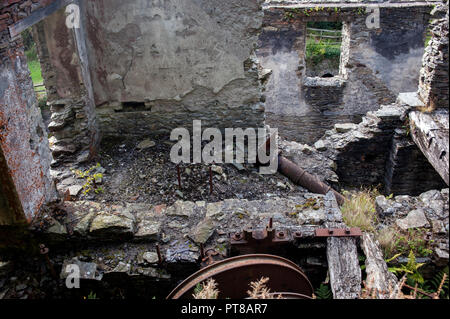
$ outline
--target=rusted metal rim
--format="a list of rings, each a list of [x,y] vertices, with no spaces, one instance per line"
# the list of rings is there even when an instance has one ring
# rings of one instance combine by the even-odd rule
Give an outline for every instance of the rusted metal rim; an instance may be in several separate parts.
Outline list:
[[[273,291],[282,291],[310,296],[313,294],[313,289],[311,284],[301,268],[294,263],[284,258],[271,255],[255,254],[257,255],[247,255],[230,258],[216,263],[202,269],[189,277],[172,291],[166,299],[192,299],[195,287],[206,280],[212,278],[217,282],[219,293],[219,298],[243,299],[248,297],[247,292],[250,289],[249,284],[264,277],[269,278],[268,287]]]

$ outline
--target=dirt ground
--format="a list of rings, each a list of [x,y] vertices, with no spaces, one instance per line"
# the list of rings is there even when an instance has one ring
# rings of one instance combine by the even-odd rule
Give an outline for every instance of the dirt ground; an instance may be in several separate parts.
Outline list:
[[[226,199],[233,198],[254,200],[268,198],[276,196],[282,197],[291,196],[307,192],[307,190],[293,184],[285,177],[278,173],[273,175],[260,175],[257,167],[253,165],[244,165],[222,164],[214,165],[212,170],[213,180],[213,193],[210,195],[210,166],[201,164],[180,164],[180,172],[182,189],[179,188],[177,166],[170,161],[170,150],[174,143],[161,136],[157,137],[152,136],[151,140],[155,142],[155,146],[142,150],[137,147],[146,137],[103,138],[98,160],[80,168],[82,170],[87,170],[98,162],[106,170],[103,176],[102,184],[97,186],[104,190],[96,194],[92,192],[80,195],[80,199],[85,199],[115,203],[135,202],[140,203],[171,205],[178,200],[217,202]]]

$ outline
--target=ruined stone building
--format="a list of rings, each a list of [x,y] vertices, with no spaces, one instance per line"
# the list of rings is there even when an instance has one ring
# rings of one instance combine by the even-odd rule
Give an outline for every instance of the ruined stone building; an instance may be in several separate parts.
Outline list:
[[[236,164],[231,168],[214,167],[216,198],[203,193],[201,181],[192,191],[177,188],[176,168],[156,152],[145,155],[147,147],[135,148],[144,139],[153,139],[160,153],[168,151],[170,131],[180,127],[192,128],[193,120],[201,120],[204,127],[233,128],[278,127],[282,154],[337,190],[378,186],[382,194],[398,196],[394,200],[378,201],[377,211],[383,216],[391,205],[400,218],[406,218],[413,202],[426,211],[428,204],[418,199],[425,193],[439,208],[438,216],[430,215],[421,227],[441,227],[434,235],[433,262],[448,262],[448,184],[449,180],[448,117],[448,1],[368,0],[150,0],[0,0],[0,252],[44,242],[56,251],[54,263],[60,266],[88,249],[94,251],[86,260],[92,263],[126,252],[119,261],[113,258],[84,279],[100,281],[112,273],[134,274],[158,281],[164,291],[173,289],[175,281],[193,273],[201,253],[197,245],[228,244],[224,234],[241,230],[244,225],[260,226],[273,216],[275,227],[310,235],[321,225],[335,225],[329,220],[330,213],[339,215],[335,200],[326,194],[311,194],[307,189],[295,187],[278,176],[273,179],[254,176],[241,182],[241,176],[249,167]],[[312,77],[307,62],[307,45],[311,22],[332,22],[342,24],[339,66]],[[28,66],[21,33],[31,27],[36,45],[47,97],[48,117],[41,113]],[[339,273],[330,263],[333,253],[316,252],[312,244],[305,250],[313,255],[298,262],[314,281],[328,271]],[[75,170],[86,171],[98,162],[104,166],[97,169],[107,194],[96,196],[82,193],[84,185],[74,174]],[[165,252],[167,268],[162,272],[153,267],[142,267],[142,250],[157,245]],[[347,288],[339,286],[339,280],[332,284],[335,298],[357,298],[360,293],[360,273]],[[315,211],[298,211],[293,219],[287,216],[315,196],[320,203]],[[207,181],[208,175],[199,168],[183,168],[183,181],[199,176]],[[128,165],[134,171],[136,184],[122,168]],[[149,167],[147,172],[135,160],[135,155]],[[91,248],[93,242],[104,244],[103,250]],[[408,196],[408,210],[402,203],[402,196]],[[349,264],[348,273],[360,268]],[[75,5],[75,11],[66,11],[67,5]],[[356,255],[355,243],[348,250]]]

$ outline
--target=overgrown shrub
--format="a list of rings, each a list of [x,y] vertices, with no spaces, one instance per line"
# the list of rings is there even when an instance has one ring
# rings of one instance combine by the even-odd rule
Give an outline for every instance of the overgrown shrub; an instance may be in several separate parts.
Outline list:
[[[406,231],[395,226],[391,226],[382,229],[376,233],[376,237],[380,244],[384,252],[385,258],[390,259],[393,255],[399,254],[406,257],[411,250],[417,257],[427,257],[432,253],[431,246],[434,241],[426,239],[427,229],[410,229]]]

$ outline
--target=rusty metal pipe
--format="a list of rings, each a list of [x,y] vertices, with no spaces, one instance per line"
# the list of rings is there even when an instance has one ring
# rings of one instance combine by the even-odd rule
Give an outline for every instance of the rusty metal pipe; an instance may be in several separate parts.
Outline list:
[[[279,154],[278,161],[278,171],[282,174],[289,178],[292,182],[296,184],[306,188],[310,191],[314,193],[326,195],[329,191],[333,191],[336,197],[337,201],[339,205],[343,205],[345,201],[345,197],[331,187],[322,182],[319,178],[315,176],[308,173],[297,165],[289,160],[280,155]]]

